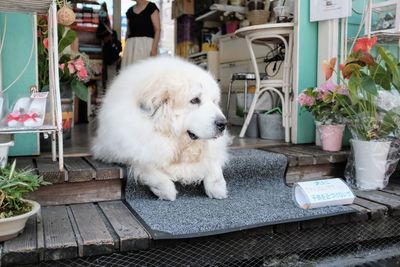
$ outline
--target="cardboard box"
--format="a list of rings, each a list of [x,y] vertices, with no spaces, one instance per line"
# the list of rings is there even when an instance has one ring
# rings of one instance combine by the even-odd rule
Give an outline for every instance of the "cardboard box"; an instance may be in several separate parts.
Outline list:
[[[172,6],[172,10],[171,15],[172,13],[172,19],[178,18],[180,16],[185,14],[188,15],[194,15],[195,0],[174,0]]]

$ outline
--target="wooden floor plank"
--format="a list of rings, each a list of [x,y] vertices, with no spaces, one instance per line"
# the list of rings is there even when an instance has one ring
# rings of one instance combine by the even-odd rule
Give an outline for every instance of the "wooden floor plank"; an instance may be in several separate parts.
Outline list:
[[[119,178],[123,178],[122,174],[123,172],[121,168],[116,165],[110,164],[108,164],[95,160],[91,157],[85,157],[85,160],[94,168],[96,173],[95,178],[97,180],[114,179]]]
[[[387,184],[389,185],[380,191],[382,191],[388,193],[394,194],[400,196],[400,185],[396,184],[392,184],[394,183],[390,184]]]
[[[37,173],[37,171],[34,162],[33,158],[20,158],[19,157],[15,158],[8,161],[11,163],[12,163],[14,159],[16,160],[16,169],[23,170],[31,170],[35,173]]]
[[[3,250],[3,254],[1,259],[2,263],[2,266],[12,266],[24,264],[33,264],[37,263],[39,259],[38,255],[37,246],[36,218],[36,216],[31,216],[28,220],[25,228],[22,234],[15,238],[4,242]]]
[[[42,213],[42,209],[40,209],[37,214],[36,216],[37,234],[37,247],[39,259],[39,262],[44,260],[44,245],[45,247],[44,240],[43,222]]]
[[[82,251],[83,256],[89,256],[110,253],[114,252],[114,240],[111,234],[108,230],[99,213],[99,211],[93,203],[89,203],[87,204],[81,204],[71,205],[71,210],[83,242],[83,246]]]
[[[356,222],[367,221],[369,217],[368,215],[370,212],[370,210],[364,207],[354,204],[347,206],[351,208],[352,208],[358,212],[352,213],[350,215],[350,221],[352,222]]]
[[[95,178],[96,172],[83,158],[73,157],[75,158],[65,158],[64,160],[64,164],[67,171],[68,172],[68,176],[67,180],[70,182],[76,182],[89,181]]]
[[[111,224],[118,236],[120,240],[120,251],[126,251],[140,249],[145,249],[149,247],[150,236],[144,228],[133,215],[130,211],[125,205],[122,201],[115,201],[111,202],[103,202],[97,203],[102,210],[108,220]]]
[[[59,171],[59,166],[58,162],[55,162],[48,158],[37,158],[36,161],[37,166],[38,174],[42,176],[45,181],[55,184],[64,182],[66,178],[66,171],[62,172]]]
[[[270,148],[269,147],[267,148],[258,148],[261,150],[277,153],[284,154],[288,159],[288,163],[289,167],[296,166],[298,165],[298,157],[292,153],[291,153],[286,150],[279,147],[279,148],[274,147]]]
[[[378,191],[363,191],[355,190],[356,195],[359,197],[370,200],[377,203],[382,204],[388,207],[391,214],[397,216],[395,215],[400,215],[400,196]]]
[[[70,183],[55,184],[41,187],[40,189],[34,192],[27,194],[27,198],[38,201],[42,205],[53,205],[70,204],[114,200],[120,200],[122,197],[122,179],[115,179],[113,180],[105,180],[97,181],[93,180],[88,182]]]
[[[291,149],[309,154],[312,154],[314,157],[314,163],[316,164],[333,163],[345,162],[347,159],[349,151],[340,151],[334,152],[324,151],[320,148],[315,146],[303,145],[299,145],[297,146],[292,146]]]
[[[328,164],[308,165],[289,167],[287,171],[285,179],[287,184],[292,184],[296,182],[302,181],[306,181],[320,179],[325,179],[335,177],[343,177],[344,167],[345,167],[343,163],[336,163],[334,164]]]
[[[378,219],[379,219],[383,216],[388,212],[388,208],[384,205],[380,204],[361,198],[357,197],[354,201],[353,203],[357,205],[361,206],[368,209],[369,211],[369,215],[373,220]]]
[[[44,235],[45,244],[44,259],[47,260],[55,260],[73,258],[78,256],[78,249],[77,244],[72,226],[68,216],[67,210],[65,206],[49,206],[42,208],[42,212]]]

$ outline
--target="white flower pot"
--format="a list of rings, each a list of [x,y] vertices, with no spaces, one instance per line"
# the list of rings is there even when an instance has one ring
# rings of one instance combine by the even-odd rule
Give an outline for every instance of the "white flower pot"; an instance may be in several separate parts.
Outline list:
[[[359,189],[364,190],[370,190],[383,189],[386,185],[385,181],[385,177],[388,153],[389,153],[391,142],[389,141],[379,142],[381,141],[364,141],[356,140],[352,139],[351,142],[353,147],[355,164],[355,168],[356,184]]]
[[[0,168],[4,168],[6,166],[8,159],[8,155],[9,147],[14,145],[14,142],[12,141],[5,143],[0,143]]]
[[[15,237],[21,232],[22,232],[29,217],[37,213],[40,209],[40,204],[35,201],[29,200],[25,200],[23,201],[27,202],[32,205],[32,207],[31,211],[27,212],[27,213],[12,217],[8,218],[0,219],[0,242],[11,239]]]

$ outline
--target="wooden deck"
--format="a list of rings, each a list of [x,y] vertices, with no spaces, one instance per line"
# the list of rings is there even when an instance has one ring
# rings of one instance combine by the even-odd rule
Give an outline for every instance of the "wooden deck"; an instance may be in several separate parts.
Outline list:
[[[304,238],[304,241],[296,240],[298,242],[306,242],[306,246],[297,248],[297,250],[318,248],[324,246],[347,244],[373,239],[400,237],[400,231],[396,226],[400,226],[400,184],[393,183],[383,190],[366,192],[356,191],[357,198],[351,207],[355,208],[355,213],[300,222],[296,222],[264,227],[222,235],[188,240],[171,240],[155,241],[125,205],[124,201],[112,201],[93,203],[52,206],[43,207],[37,216],[31,217],[23,234],[15,239],[0,244],[2,266],[9,266],[25,264],[35,264],[43,261],[56,260],[98,255],[106,255],[131,251],[146,251],[151,248],[164,248],[188,241],[201,247],[202,242],[212,243],[222,239],[233,240],[245,236],[249,237],[259,235],[271,237],[271,246],[280,246],[280,253],[284,253],[283,248],[290,248],[291,238],[280,238],[274,243],[273,239],[282,235],[287,237],[289,233],[296,232],[298,238]],[[345,236],[337,236],[338,229],[342,229]],[[369,228],[374,230],[372,236],[364,231]],[[316,236],[316,241],[310,241],[311,236]],[[287,244],[279,244],[279,242],[287,242]],[[321,240],[320,235],[325,237]],[[346,228],[342,226],[346,223]],[[375,226],[379,223],[379,227]]]
[[[291,253],[326,246],[346,244],[368,240],[390,237],[400,237],[400,232],[396,226],[400,226],[400,175],[393,176],[390,185],[383,190],[366,192],[356,191],[358,197],[351,206],[355,213],[306,221],[275,225],[221,235],[187,240],[171,240],[157,241],[153,239],[140,222],[123,202],[123,178],[126,174],[126,168],[122,166],[105,164],[95,161],[89,157],[65,158],[65,171],[60,173],[57,168],[57,163],[45,158],[17,158],[18,167],[30,167],[54,184],[43,188],[27,197],[39,201],[43,206],[39,214],[29,219],[26,230],[17,238],[0,244],[0,266],[11,266],[28,264],[33,265],[41,262],[99,255],[109,255],[113,253],[125,253],[129,251],[143,252],[148,256],[160,250],[190,243],[193,249],[204,248],[204,241],[208,244],[220,244],[221,239],[239,243],[242,238],[261,237],[250,241],[254,250],[258,242],[265,242],[258,247],[260,251],[268,241],[271,249],[268,253],[278,253],[275,248],[279,248],[279,253]],[[334,153],[325,152],[314,146],[302,145],[281,145],[275,146],[270,144],[259,149],[286,154],[289,160],[286,179],[287,183],[324,177],[342,176],[344,167],[348,154],[347,150]],[[296,232],[296,242],[303,242],[301,246],[289,245],[292,241],[288,234]],[[373,229],[373,235],[365,233],[364,229]],[[343,234],[339,237],[337,232],[343,230]],[[245,243],[243,244],[241,249],[246,250]],[[258,253],[267,253],[263,250]]]

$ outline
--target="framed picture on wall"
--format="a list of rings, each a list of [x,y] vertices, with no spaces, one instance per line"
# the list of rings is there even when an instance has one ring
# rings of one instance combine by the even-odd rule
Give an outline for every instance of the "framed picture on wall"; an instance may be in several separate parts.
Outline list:
[[[352,8],[352,0],[310,0],[310,21],[320,21],[341,18],[351,16]]]
[[[366,25],[365,30],[365,34],[384,33],[396,33],[400,32],[400,2],[397,0],[388,0],[390,1],[376,2],[372,0],[368,8],[367,15]]]

